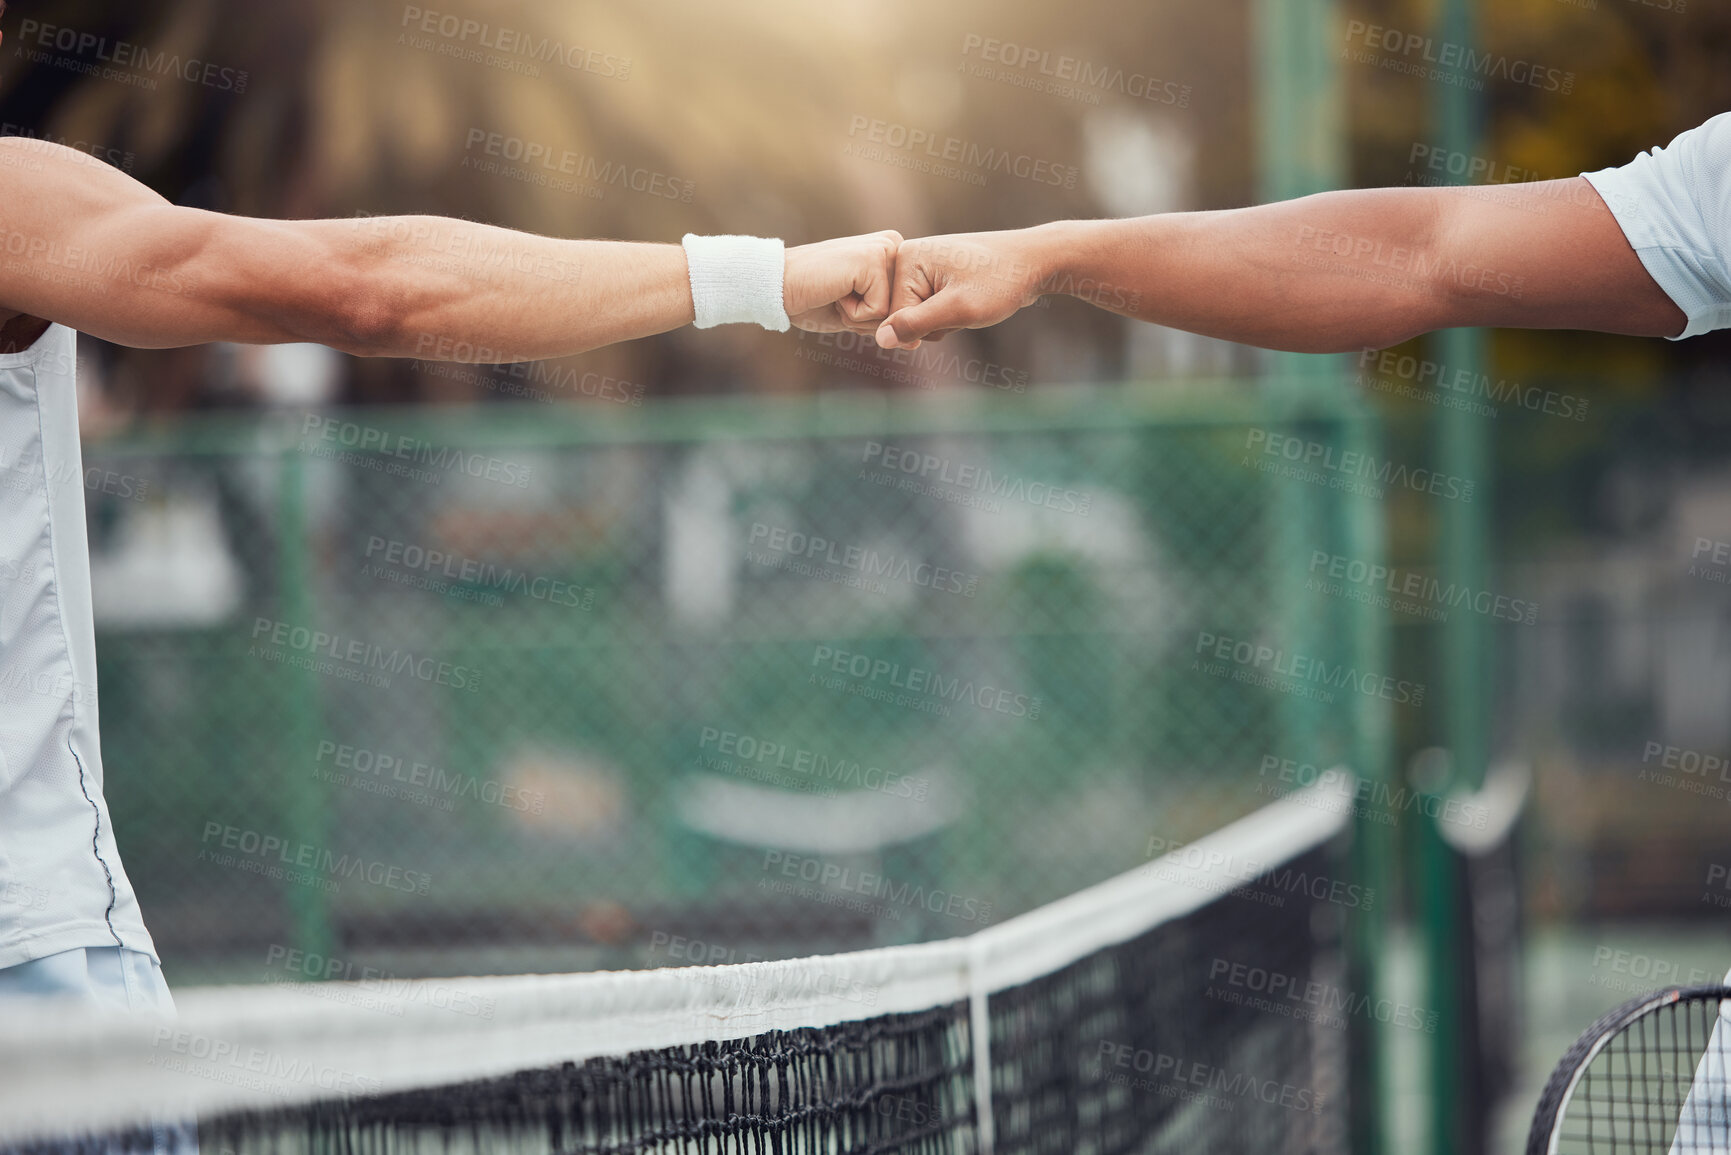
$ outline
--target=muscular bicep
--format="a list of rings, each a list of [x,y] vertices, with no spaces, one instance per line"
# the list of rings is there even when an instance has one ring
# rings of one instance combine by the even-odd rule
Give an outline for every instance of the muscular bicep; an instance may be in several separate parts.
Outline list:
[[[62,323],[103,339],[138,347],[170,347],[217,340],[263,343],[325,338],[320,322],[341,279],[339,270],[321,269],[322,246],[316,234],[293,224],[233,217],[174,206],[139,182],[80,153],[35,141],[0,139],[0,303],[6,310]]]
[[[117,219],[167,208],[167,201],[142,184],[83,153],[36,139],[0,138],[0,304],[6,311],[83,327],[105,310],[123,305],[135,287],[127,272],[137,267],[137,254],[106,237],[106,227]]]
[[[1614,217],[1589,181],[1579,177],[1566,180],[1434,190],[1440,212],[1427,275],[1448,303],[1448,324],[1589,330],[1651,337],[1675,336],[1684,330],[1686,315],[1651,277]]]

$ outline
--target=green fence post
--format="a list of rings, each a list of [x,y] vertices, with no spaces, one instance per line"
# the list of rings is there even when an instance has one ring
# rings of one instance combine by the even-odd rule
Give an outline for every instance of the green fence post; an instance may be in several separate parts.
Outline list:
[[[1341,27],[1338,0],[1256,0],[1254,31],[1260,78],[1257,126],[1262,200],[1284,200],[1341,187],[1346,178],[1346,120],[1336,41]],[[1276,617],[1293,631],[1286,640],[1298,653],[1338,652],[1319,627],[1334,616],[1305,586],[1307,557],[1325,541],[1344,541],[1351,556],[1371,563],[1383,556],[1382,511],[1374,498],[1287,484],[1273,487],[1275,596],[1284,602]],[[1384,1149],[1384,1051],[1376,1022],[1354,1022],[1352,1026],[1351,1149],[1367,1155]],[[1348,383],[1347,366],[1340,356],[1270,353],[1266,385],[1300,404],[1307,400],[1333,399],[1319,411],[1338,415]],[[1350,706],[1352,770],[1363,778],[1382,779],[1387,773],[1390,746],[1387,707],[1361,694]],[[1376,991],[1382,931],[1381,911],[1355,911],[1345,937],[1350,984],[1359,991]],[[1386,670],[1385,623],[1376,607],[1357,604],[1347,611],[1346,658],[1361,669]],[[1387,895],[1390,858],[1386,829],[1361,817],[1356,821],[1352,869]],[[1317,705],[1291,694],[1283,705],[1282,732],[1304,747],[1293,756],[1320,759],[1321,718]],[[1372,415],[1355,410],[1329,425],[1348,451],[1373,448],[1377,439]]]
[[[314,671],[291,664],[283,665],[282,719],[284,740],[278,747],[279,764],[274,768],[275,784],[281,793],[288,838],[321,849],[329,847],[329,803],[327,786],[311,772],[322,719]],[[278,614],[292,626],[313,627],[312,579],[306,511],[306,468],[303,456],[291,441],[281,447],[278,504]],[[298,948],[329,958],[336,943],[328,897],[319,887],[283,880],[283,895]]]
[[[1463,1133],[1459,1111],[1463,1066],[1468,1060],[1456,1023],[1475,1008],[1463,1006],[1455,966],[1458,935],[1458,882],[1448,850],[1431,823],[1418,826],[1418,868],[1425,928],[1425,951],[1432,1004],[1439,1012],[1439,1026],[1431,1044],[1431,1131],[1435,1152],[1466,1152],[1474,1138]],[[1457,612],[1440,629],[1444,744],[1450,753],[1451,781],[1431,787],[1441,793],[1474,791],[1482,785],[1487,757],[1487,663],[1483,624],[1477,615]],[[1488,457],[1483,418],[1464,409],[1444,408],[1439,418],[1437,451],[1440,468],[1447,474],[1474,482],[1473,499],[1449,501],[1441,512],[1439,551],[1443,581],[1453,588],[1485,589],[1486,556],[1484,503],[1488,495]],[[1472,155],[1478,151],[1481,108],[1477,94],[1465,85],[1442,84],[1435,89],[1432,116],[1438,145],[1452,153]],[[1480,373],[1485,335],[1478,329],[1450,329],[1437,336],[1437,360],[1451,372]],[[1478,46],[1472,0],[1443,0],[1438,38],[1464,51]],[[1464,183],[1465,177],[1450,176],[1451,183]]]
[[[1265,82],[1259,92],[1260,183],[1263,200],[1282,200],[1339,187],[1344,172],[1343,119],[1337,71],[1327,43],[1335,22],[1335,0],[1259,0],[1257,30],[1261,69]],[[1305,560],[1329,532],[1331,493],[1276,479],[1271,483],[1274,596],[1284,607],[1275,619],[1285,624],[1283,643],[1297,653],[1320,654],[1326,645],[1322,624],[1328,616],[1317,595],[1305,589]],[[1264,389],[1292,402],[1295,412],[1307,401],[1339,398],[1344,378],[1340,357],[1271,352]],[[1320,747],[1323,719],[1319,703],[1298,695],[1286,695],[1280,705],[1282,737],[1295,748],[1290,756],[1311,760],[1328,756]],[[1320,425],[1298,426],[1320,434]]]
[[[1380,980],[1377,962],[1386,948],[1395,854],[1392,828],[1368,818],[1374,807],[1364,807],[1354,823],[1352,865],[1356,877],[1377,888],[1379,900],[1367,909],[1353,911],[1348,927],[1348,958],[1354,991],[1377,995]],[[1352,1149],[1360,1153],[1386,1149],[1385,1131],[1388,1091],[1384,1057],[1387,1053],[1378,1022],[1356,1018],[1351,1023],[1355,1046],[1366,1061],[1352,1090]],[[1353,696],[1351,767],[1361,778],[1386,781],[1393,759],[1392,709],[1387,701],[1375,695],[1357,694]],[[1390,668],[1390,638],[1384,610],[1367,600],[1348,603],[1346,659],[1357,670],[1385,672]],[[1385,557],[1386,526],[1381,502],[1366,491],[1342,496],[1344,554],[1373,563]],[[1374,413],[1364,408],[1345,417],[1345,450],[1368,456],[1382,452],[1381,428]]]
[[[1259,92],[1258,138],[1260,194],[1265,201],[1284,200],[1339,187],[1344,175],[1344,120],[1338,71],[1328,43],[1336,24],[1336,0],[1258,0],[1256,30],[1262,86]],[[1275,479],[1271,486],[1274,595],[1284,606],[1275,618],[1286,626],[1282,642],[1298,653],[1319,654],[1326,645],[1322,623],[1328,616],[1317,595],[1305,589],[1305,560],[1329,532],[1331,492]],[[1268,355],[1265,390],[1292,403],[1296,415],[1305,402],[1339,399],[1345,378],[1340,357],[1275,352]],[[1286,695],[1280,706],[1283,738],[1296,747],[1291,756],[1309,760],[1328,756],[1319,746],[1323,723],[1320,704],[1298,695]],[[1321,425],[1295,428],[1321,434]],[[1334,407],[1318,406],[1321,412],[1333,413]]]
[[[1415,822],[1416,904],[1422,915],[1423,948],[1428,996],[1427,1008],[1437,1011],[1436,1029],[1429,1036],[1429,1150],[1435,1155],[1468,1155],[1459,1110],[1461,1099],[1461,1016],[1477,1010],[1463,1006],[1457,966],[1457,938],[1466,928],[1458,927],[1456,861],[1435,823],[1427,819]],[[1413,788],[1422,791],[1426,813],[1436,810],[1456,791],[1459,775],[1452,771],[1431,781],[1413,784]]]

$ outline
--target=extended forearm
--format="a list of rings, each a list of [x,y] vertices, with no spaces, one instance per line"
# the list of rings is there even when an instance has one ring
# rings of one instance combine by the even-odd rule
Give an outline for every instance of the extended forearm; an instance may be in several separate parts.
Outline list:
[[[482,362],[534,360],[573,354],[614,342],[662,332],[692,322],[693,310],[685,256],[679,245],[557,239],[437,217],[401,217],[314,223],[332,244],[348,248],[360,287],[359,353]]]
[[[1412,200],[1391,206],[1385,192],[1343,193],[1230,211],[1168,214],[1127,220],[1058,222],[1036,229],[1041,290],[1077,296],[1122,315],[1272,349],[1318,352],[1386,345],[1446,323],[1454,297],[1431,279],[1434,215]]]
[[[1432,329],[1468,325],[1587,329],[1647,335],[1671,335],[1681,328],[1681,314],[1652,281],[1591,186],[1578,179],[1491,188],[1382,189],[1336,192],[1246,209],[1105,221],[1060,222],[1029,231],[1043,291],[1073,294],[1124,315],[1235,341],[1293,351],[1328,352],[1387,346]]]

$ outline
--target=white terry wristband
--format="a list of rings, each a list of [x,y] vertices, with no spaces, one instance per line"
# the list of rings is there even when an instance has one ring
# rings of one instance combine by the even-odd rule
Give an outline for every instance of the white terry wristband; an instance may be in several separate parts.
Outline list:
[[[783,302],[784,246],[781,240],[732,235],[704,236],[686,234],[681,241],[687,258],[697,328],[707,328],[722,324],[754,322],[769,330],[786,331],[791,326]]]

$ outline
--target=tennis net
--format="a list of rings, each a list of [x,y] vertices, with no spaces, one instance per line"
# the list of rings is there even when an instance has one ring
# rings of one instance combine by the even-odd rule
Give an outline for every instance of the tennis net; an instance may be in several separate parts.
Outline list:
[[[400,1152],[721,1153],[1344,1152],[1351,1016],[1375,1014],[1375,1001],[1346,989],[1341,926],[1367,897],[1341,873],[1353,779],[1343,772],[1126,874],[965,938],[809,959],[650,971],[184,991],[174,1021],[100,1020],[40,1006],[0,1020],[0,1151],[180,1150],[229,1153]]]

